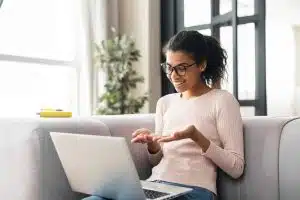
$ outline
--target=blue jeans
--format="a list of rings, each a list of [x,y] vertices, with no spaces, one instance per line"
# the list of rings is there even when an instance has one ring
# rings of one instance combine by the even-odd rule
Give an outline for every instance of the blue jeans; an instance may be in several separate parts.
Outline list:
[[[158,182],[163,183],[176,186],[180,186],[193,188],[193,191],[186,194],[175,199],[174,200],[212,200],[216,200],[216,195],[212,192],[206,189],[199,187],[191,186],[175,183],[168,182],[164,181],[155,181]],[[107,200],[106,198],[95,196],[91,196],[83,199],[81,200]]]

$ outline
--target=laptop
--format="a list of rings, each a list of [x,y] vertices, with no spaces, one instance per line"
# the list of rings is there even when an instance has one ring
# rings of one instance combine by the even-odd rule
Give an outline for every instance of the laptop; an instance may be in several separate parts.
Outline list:
[[[166,184],[140,180],[129,150],[126,140],[122,137],[101,136],[58,132],[49,132],[63,168],[73,191],[90,195],[94,195],[116,200],[161,200],[172,199],[192,191],[192,188],[172,186]]]

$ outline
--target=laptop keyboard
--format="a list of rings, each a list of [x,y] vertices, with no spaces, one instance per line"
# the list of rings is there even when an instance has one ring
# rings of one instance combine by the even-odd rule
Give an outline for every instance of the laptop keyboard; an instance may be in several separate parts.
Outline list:
[[[143,188],[146,198],[150,199],[154,199],[168,195],[170,194],[166,193],[165,193],[152,190],[144,189]]]

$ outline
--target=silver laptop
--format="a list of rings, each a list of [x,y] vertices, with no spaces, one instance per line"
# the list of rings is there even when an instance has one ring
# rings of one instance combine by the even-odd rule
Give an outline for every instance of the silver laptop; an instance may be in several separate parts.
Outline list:
[[[95,195],[110,199],[125,200],[146,200],[144,199],[161,200],[172,199],[192,191],[191,188],[171,186],[162,183],[158,183],[147,181],[140,181],[128,147],[125,138],[120,137],[100,136],[66,133],[52,132],[50,134],[60,160],[71,187],[73,191],[83,193],[90,195]]]

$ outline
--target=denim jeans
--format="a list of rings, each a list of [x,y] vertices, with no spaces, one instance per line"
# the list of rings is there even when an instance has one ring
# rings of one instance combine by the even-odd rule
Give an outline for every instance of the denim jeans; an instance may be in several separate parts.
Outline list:
[[[156,182],[163,183],[176,186],[180,186],[193,188],[193,191],[181,196],[174,199],[175,200],[212,200],[216,200],[216,195],[212,192],[204,188],[199,187],[191,186],[175,183],[168,182],[164,181],[154,181]],[[95,196],[91,196],[83,199],[81,200],[108,200],[108,199],[101,197]]]

